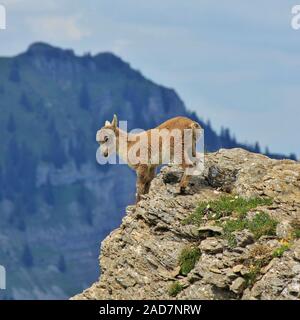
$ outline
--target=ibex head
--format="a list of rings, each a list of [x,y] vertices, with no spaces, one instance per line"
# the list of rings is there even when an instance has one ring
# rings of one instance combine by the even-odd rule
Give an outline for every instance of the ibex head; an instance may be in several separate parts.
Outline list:
[[[112,122],[107,121],[106,120],[104,125],[101,129],[97,131],[96,137],[96,141],[100,144],[100,148],[101,152],[104,157],[107,157],[116,151],[116,134],[117,124],[118,120],[116,115],[114,115],[113,118]]]

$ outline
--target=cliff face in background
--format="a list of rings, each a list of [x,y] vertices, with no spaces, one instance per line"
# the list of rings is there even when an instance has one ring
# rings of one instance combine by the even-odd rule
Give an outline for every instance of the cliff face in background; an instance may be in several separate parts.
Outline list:
[[[175,167],[165,167],[152,183],[150,192],[136,207],[132,206],[128,207],[120,227],[114,230],[101,244],[100,265],[102,274],[98,282],[72,299],[277,299],[300,299],[300,163],[288,160],[279,161],[238,149],[227,150],[222,149],[218,152],[206,155],[204,175],[193,177],[189,195],[179,195],[175,193],[182,172]],[[190,267],[190,259],[195,260]],[[197,206],[197,213],[192,215]]]
[[[34,43],[23,53],[11,58],[0,58],[0,132],[1,136],[0,153],[0,263],[8,269],[8,289],[0,292],[0,298],[11,299],[55,299],[66,298],[86,288],[100,273],[96,263],[99,243],[109,232],[120,224],[125,206],[133,202],[135,190],[135,174],[125,166],[98,166],[95,160],[97,146],[95,132],[116,113],[120,120],[128,120],[130,128],[151,128],[169,118],[180,115],[190,117],[200,122],[205,130],[206,150],[214,151],[222,147],[242,147],[258,152],[260,147],[240,144],[232,136],[227,128],[219,136],[210,125],[198,119],[194,113],[189,112],[174,90],[155,84],[118,57],[107,52],[95,55],[76,56],[72,50],[65,50],[41,43]],[[272,155],[276,157],[285,157],[281,155]]]

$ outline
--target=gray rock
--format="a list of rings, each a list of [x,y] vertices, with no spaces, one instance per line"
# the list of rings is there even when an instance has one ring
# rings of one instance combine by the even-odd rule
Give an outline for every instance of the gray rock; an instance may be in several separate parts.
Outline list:
[[[235,279],[231,285],[230,288],[230,290],[237,294],[241,294],[245,288],[246,286],[246,282],[244,278],[240,277],[236,279]]]
[[[177,183],[181,180],[182,174],[182,172],[178,171],[168,171],[170,172],[166,172],[163,176],[163,179],[164,183],[169,184],[173,184]]]
[[[280,238],[286,238],[290,237],[293,231],[293,229],[289,222],[288,221],[284,221],[280,223],[279,223],[276,228],[276,235]]]
[[[299,297],[300,295],[300,283],[299,281],[297,282],[296,281],[292,282],[292,283],[288,285],[287,289],[289,293],[290,294],[296,297]]]
[[[210,254],[215,254],[223,252],[224,246],[224,241],[220,239],[214,238],[209,238],[202,241],[201,242],[199,247],[201,251]]]
[[[236,273],[241,273],[242,269],[245,268],[244,265],[239,264],[239,265],[234,266],[232,269],[233,272]]]
[[[237,231],[233,233],[235,237],[236,243],[238,247],[244,247],[248,245],[253,243],[254,241],[254,235],[248,230],[244,230],[240,231]]]
[[[199,228],[198,229],[198,234],[200,237],[204,237],[204,238],[208,237],[212,237],[218,235],[222,235],[223,233],[223,228],[216,226],[204,226]]]
[[[294,258],[299,261],[300,261],[300,240],[298,240],[294,245],[293,249],[294,253]]]

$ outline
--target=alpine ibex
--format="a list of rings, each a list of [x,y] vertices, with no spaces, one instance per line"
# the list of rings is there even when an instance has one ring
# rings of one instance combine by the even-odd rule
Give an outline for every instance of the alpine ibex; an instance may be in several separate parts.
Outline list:
[[[196,122],[184,117],[176,117],[168,120],[157,127],[141,133],[134,134],[125,132],[118,127],[118,121],[116,115],[114,115],[112,122],[106,121],[104,126],[97,131],[96,140],[100,145],[101,155],[106,158],[116,151],[121,159],[127,163],[131,168],[135,170],[137,175],[136,192],[136,202],[140,201],[142,195],[148,193],[151,182],[155,176],[157,167],[162,164],[172,163],[177,163],[184,169],[184,173],[181,179],[178,192],[183,193],[188,185],[191,175],[190,171],[196,166],[195,157],[196,159],[196,142],[199,137],[200,125]]]

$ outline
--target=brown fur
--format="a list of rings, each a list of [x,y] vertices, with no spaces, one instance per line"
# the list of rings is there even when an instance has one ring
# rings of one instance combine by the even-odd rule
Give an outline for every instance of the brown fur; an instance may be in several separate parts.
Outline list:
[[[128,134],[117,127],[117,119],[115,115],[112,123],[106,122],[105,126],[98,131],[97,136],[97,140],[101,145],[101,130],[104,129],[110,129],[114,131],[116,136],[116,149],[121,157],[126,160],[129,166],[135,170],[137,175],[136,190],[136,202],[140,201],[142,195],[148,194],[151,182],[156,174],[156,169],[159,164],[155,164],[147,163],[149,164],[138,163],[132,164],[128,158],[128,153],[124,152],[122,155],[122,149],[119,149],[119,143],[120,137],[124,137]],[[157,127],[149,130],[142,133],[134,134],[134,141],[129,141],[133,139],[126,138],[127,148],[128,152],[142,137],[142,135],[146,134],[148,138],[148,143],[147,150],[149,159],[153,156],[155,156],[155,151],[151,150],[151,136],[152,130],[156,129],[160,130],[165,129],[171,130],[176,129],[183,133],[185,129],[201,129],[200,124],[185,117],[176,117],[166,121]],[[180,183],[180,192],[183,193],[188,185],[191,176],[184,173]],[[188,155],[182,154],[182,161],[181,165],[184,170],[187,168],[191,168],[196,165],[189,160]],[[196,130],[192,130],[192,138],[191,153],[194,158],[196,155],[196,143],[197,139]],[[159,163],[162,164],[163,160],[163,144],[162,139],[159,139],[159,149],[156,155],[159,159]],[[174,160],[174,138],[171,138],[170,143],[170,156],[171,160]],[[181,140],[182,146],[182,150],[184,150],[184,141]]]

